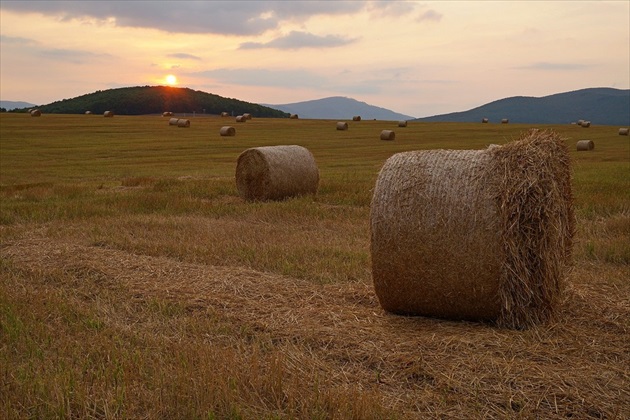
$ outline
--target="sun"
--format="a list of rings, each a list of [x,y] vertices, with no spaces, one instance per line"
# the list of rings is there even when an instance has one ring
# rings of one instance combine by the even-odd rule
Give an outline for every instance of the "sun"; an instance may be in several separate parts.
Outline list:
[[[174,75],[170,74],[166,76],[165,79],[166,84],[173,86],[177,84],[177,77]]]

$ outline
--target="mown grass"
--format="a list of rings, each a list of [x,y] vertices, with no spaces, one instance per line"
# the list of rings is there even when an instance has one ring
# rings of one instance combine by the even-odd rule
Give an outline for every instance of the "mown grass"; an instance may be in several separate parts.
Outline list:
[[[373,121],[349,122],[349,131],[335,131],[335,121],[254,119],[244,124],[214,117],[193,117],[190,129],[168,127],[167,119],[155,116],[105,118],[94,116],[0,114],[0,380],[0,414],[7,418],[269,418],[560,417],[568,415],[622,418],[630,409],[621,403],[625,391],[612,388],[609,403],[579,402],[580,391],[561,393],[562,386],[540,380],[531,385],[501,379],[522,366],[513,364],[515,347],[523,346],[529,361],[549,360],[555,376],[563,377],[561,366],[539,353],[542,335],[555,344],[555,327],[521,336],[457,324],[457,333],[435,338],[443,323],[413,324],[422,338],[417,355],[404,352],[409,326],[391,325],[387,318],[380,334],[357,343],[342,340],[347,329],[369,328],[343,319],[366,319],[379,308],[362,287],[369,286],[369,206],[375,179],[384,161],[395,152],[423,149],[477,149],[518,137],[526,125],[413,123],[398,129],[396,122]],[[153,295],[142,294],[113,274],[77,257],[57,261],[34,244],[25,264],[7,251],[21,244],[46,240],[59,245],[60,251],[71,244],[132,256],[166,259],[166,265],[195,264],[199,267],[239,267],[306,282],[301,287],[329,302],[352,300],[368,306],[362,318],[337,306],[340,318],[322,307],[340,327],[296,325],[297,333],[275,326],[263,316],[235,314],[204,302],[210,297],[183,298],[167,285]],[[572,155],[578,228],[574,256],[578,267],[576,285],[596,284],[604,290],[615,289],[622,299],[593,309],[580,302],[584,325],[598,325],[588,314],[602,312],[610,323],[618,323],[630,290],[623,278],[630,264],[630,147],[627,137],[617,136],[617,127],[540,126],[556,130],[567,139]],[[239,199],[234,180],[236,158],[247,147],[296,143],[311,150],[318,164],[321,182],[317,196],[266,203],[247,203]],[[306,302],[290,301],[259,310],[267,316],[292,319],[293,311],[310,310]],[[592,356],[586,377],[619,368]],[[375,356],[361,352],[372,340],[400,349]],[[556,340],[604,340],[579,330]],[[628,352],[617,347],[609,354],[600,348],[601,357],[627,361]],[[596,148],[589,152],[574,151],[579,139],[593,139]],[[221,138],[218,133],[223,124],[236,127],[237,137]],[[395,142],[378,140],[381,129],[395,129]],[[391,328],[406,341],[378,338]],[[463,359],[440,353],[453,345]],[[558,357],[572,357],[574,352],[557,346]],[[463,350],[472,345],[471,333],[480,347],[476,353]],[[629,385],[627,369],[614,382]],[[242,300],[244,307],[256,307],[256,300]],[[398,378],[398,386],[388,382],[387,375]],[[464,368],[466,361],[486,367]],[[488,341],[500,335],[501,345]],[[447,364],[454,370],[438,373]],[[596,296],[580,290],[578,296]]]

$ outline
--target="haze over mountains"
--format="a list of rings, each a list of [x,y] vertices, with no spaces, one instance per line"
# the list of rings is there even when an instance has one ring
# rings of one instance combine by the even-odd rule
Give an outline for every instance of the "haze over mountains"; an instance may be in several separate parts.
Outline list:
[[[338,96],[287,104],[255,104],[190,89],[158,86],[111,89],[51,103],[38,107],[45,113],[82,113],[89,109],[97,114],[109,109],[118,114],[136,115],[158,113],[168,110],[179,113],[200,113],[217,114],[224,111],[234,114],[248,112],[257,117],[286,117],[290,114],[297,114],[300,118],[313,119],[334,119],[347,120],[357,115],[364,119],[391,120],[409,120],[431,122],[478,122],[487,117],[491,123],[497,123],[505,117],[512,123],[539,124],[566,124],[582,119],[591,121],[595,125],[609,125],[630,126],[630,91],[611,88],[591,88],[539,97],[516,96],[495,101],[470,110],[415,119],[407,115],[345,97]],[[3,101],[1,106],[9,110],[16,104],[23,104],[22,108],[33,108],[33,103]]]
[[[20,101],[8,101],[0,100],[0,108],[3,108],[7,110],[7,111],[15,109],[28,108],[34,107],[37,105],[26,102]]]

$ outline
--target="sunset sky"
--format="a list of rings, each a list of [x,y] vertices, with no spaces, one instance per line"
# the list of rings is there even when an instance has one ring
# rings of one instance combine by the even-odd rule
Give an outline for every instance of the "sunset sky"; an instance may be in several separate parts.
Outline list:
[[[0,99],[42,104],[116,87],[172,84],[256,103],[282,104],[336,96],[345,96],[416,117],[466,110],[502,98],[513,96],[542,96],[590,87],[630,88],[630,1],[206,1],[1,1],[0,6]]]

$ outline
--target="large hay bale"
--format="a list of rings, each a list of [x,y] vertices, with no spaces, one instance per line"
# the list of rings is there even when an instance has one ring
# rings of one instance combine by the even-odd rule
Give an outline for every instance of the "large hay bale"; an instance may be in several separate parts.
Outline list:
[[[189,128],[190,126],[190,121],[187,119],[178,119],[177,124],[178,127],[181,128]]]
[[[113,111],[105,111],[104,113],[104,117],[113,117],[114,115]]]
[[[397,153],[386,161],[377,179],[371,206],[371,252],[373,283],[381,306],[388,312],[470,320],[493,320],[499,325],[511,328],[525,328],[543,322],[551,317],[560,298],[565,270],[569,264],[575,224],[572,200],[570,163],[567,145],[555,132],[530,130],[519,139],[502,146],[492,146],[484,150],[434,150]]]
[[[355,121],[361,121],[361,116],[353,116],[352,120]]]
[[[509,123],[509,119],[507,118],[503,118],[501,121],[502,124],[507,124]]]
[[[220,136],[235,136],[236,132],[235,128],[230,126],[225,126],[220,128]]]
[[[170,118],[169,121],[169,126],[177,126],[178,124],[179,119],[177,118]]]
[[[41,111],[38,109],[34,109],[30,111],[31,118],[32,117],[40,117],[41,115]]]
[[[246,150],[238,157],[236,171],[236,182],[239,193],[242,198],[248,201],[263,200],[280,200],[285,198],[307,194],[316,194],[319,181],[319,172],[314,157],[308,149],[297,145],[288,146],[271,146],[252,148]]]
[[[589,128],[591,126],[591,122],[589,121],[582,121],[581,127],[582,126],[584,128]]]
[[[629,128],[619,128],[618,134],[628,136],[629,134]]]
[[[235,118],[236,123],[237,122],[245,122],[248,120],[242,115],[240,115]]]
[[[345,122],[337,122],[336,125],[336,129],[340,131],[344,131],[348,130],[348,124]]]
[[[395,132],[392,130],[382,130],[380,137],[381,140],[386,140],[388,141],[395,140]]]
[[[594,142],[591,140],[581,140],[579,142],[578,140],[576,147],[578,152],[579,151],[589,151],[594,149]]]
[[[403,120],[398,122],[398,127],[407,127],[407,121]]]
[[[488,123],[489,121],[489,119],[487,118],[482,118],[482,121],[480,122],[484,123]]]

